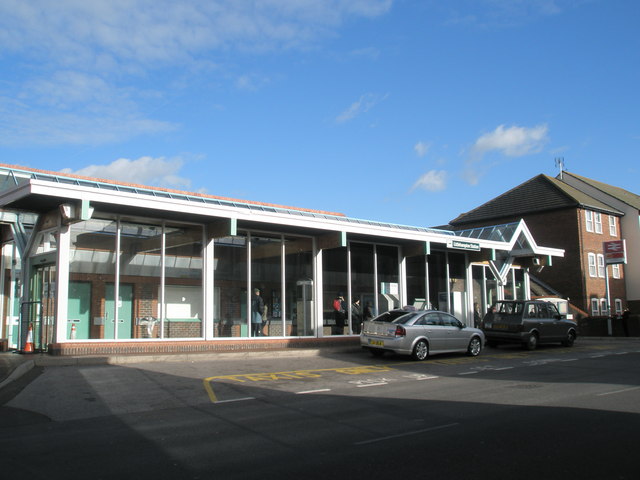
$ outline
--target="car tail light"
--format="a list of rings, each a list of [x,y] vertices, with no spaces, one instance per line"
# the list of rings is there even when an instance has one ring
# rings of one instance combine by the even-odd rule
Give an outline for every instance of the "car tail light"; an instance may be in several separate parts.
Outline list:
[[[406,330],[401,326],[396,326],[395,335],[397,337],[405,336],[406,334]]]

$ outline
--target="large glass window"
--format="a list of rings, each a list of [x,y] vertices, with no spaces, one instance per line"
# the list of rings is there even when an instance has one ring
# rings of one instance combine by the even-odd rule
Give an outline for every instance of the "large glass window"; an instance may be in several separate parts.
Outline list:
[[[378,297],[378,311],[381,313],[400,307],[399,276],[399,271],[398,252],[397,247],[392,246],[376,245],[377,268],[379,292]]]
[[[67,338],[80,340],[114,338],[115,330],[115,313],[113,309],[114,289],[116,278],[116,244],[118,228],[115,220],[93,219],[71,225],[69,277]],[[111,312],[107,309],[109,300],[111,304]]]
[[[175,224],[169,225],[138,223],[132,220],[120,221],[97,218],[71,225],[70,271],[68,305],[68,339],[190,338],[202,337],[202,277],[202,227]]]
[[[251,291],[252,297],[250,317],[250,334],[254,337],[269,335],[282,335],[282,317],[281,310],[282,288],[282,240],[280,236],[261,235],[251,235]],[[271,324],[274,320],[273,329]]]
[[[269,327],[269,335],[278,335],[282,334],[276,329],[279,324],[281,330],[284,321],[285,334],[297,336],[315,336],[315,328],[313,275],[313,243],[311,238],[285,238],[285,294],[284,317],[282,313],[283,307],[282,302],[274,300],[272,307],[272,323]]]
[[[165,228],[165,272],[164,313],[163,324],[161,328],[164,338],[190,338],[203,336],[203,263],[202,259],[203,245],[203,230],[201,226],[190,226],[175,224],[168,224]]]
[[[423,255],[419,255],[406,258],[406,275],[407,303],[414,306],[419,309],[422,309],[426,305],[428,294],[427,295],[426,276],[426,257]]]
[[[119,308],[118,315],[118,338],[159,338],[161,334],[160,314],[162,265],[162,238],[163,230],[161,225],[153,225],[129,222],[120,222],[120,283],[118,287]],[[109,309],[113,310],[112,301],[112,293],[106,302],[111,302]]]
[[[347,291],[347,249],[343,247],[339,248],[329,249],[323,250],[323,315],[324,335],[340,335],[344,334],[345,323],[348,319],[346,310],[347,310],[346,300],[345,296]],[[342,311],[334,308],[334,300],[337,304],[342,303]]]
[[[450,299],[450,313],[467,325],[468,308],[467,303],[466,260],[464,254],[456,253],[448,253],[449,269]]]
[[[375,293],[374,246],[370,244],[352,243],[350,247],[351,275],[351,301],[350,318],[352,333],[360,334],[361,323],[365,318],[366,312],[366,319],[371,318],[375,309]]]
[[[432,251],[428,258],[429,297],[431,304],[431,308],[442,311],[449,311],[447,288],[446,255],[444,252],[436,251]]]
[[[214,335],[218,337],[245,337],[249,336],[247,302],[247,237],[243,235],[216,239],[214,245],[214,284],[215,288],[214,295]]]

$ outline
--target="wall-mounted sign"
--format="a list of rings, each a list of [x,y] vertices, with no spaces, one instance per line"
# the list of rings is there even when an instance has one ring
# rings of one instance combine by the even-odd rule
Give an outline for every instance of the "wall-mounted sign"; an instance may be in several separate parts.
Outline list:
[[[626,247],[625,240],[617,240],[615,241],[603,242],[603,247],[605,259],[606,264],[627,264],[626,255]]]
[[[447,240],[447,247],[450,248],[471,251],[481,251],[479,243],[472,242],[468,241],[456,240]]]

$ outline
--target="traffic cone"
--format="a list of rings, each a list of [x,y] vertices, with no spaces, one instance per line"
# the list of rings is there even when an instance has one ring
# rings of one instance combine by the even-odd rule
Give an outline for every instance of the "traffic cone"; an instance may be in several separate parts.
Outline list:
[[[76,339],[76,325],[74,324],[72,324],[70,335],[70,339]]]
[[[26,353],[33,353],[34,351],[33,336],[33,329],[32,324],[29,324],[27,336],[24,349],[23,352]]]

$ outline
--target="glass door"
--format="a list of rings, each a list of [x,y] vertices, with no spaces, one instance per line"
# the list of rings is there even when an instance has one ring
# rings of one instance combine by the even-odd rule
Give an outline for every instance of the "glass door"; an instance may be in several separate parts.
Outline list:
[[[35,350],[40,351],[46,351],[49,343],[52,343],[54,338],[56,283],[56,266],[52,264],[50,265],[38,265],[33,271],[31,290],[31,301],[23,305],[22,334],[22,338],[26,340],[29,325],[31,325],[32,331],[32,337]]]

